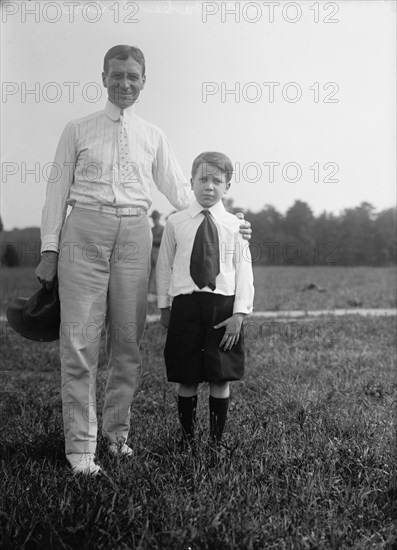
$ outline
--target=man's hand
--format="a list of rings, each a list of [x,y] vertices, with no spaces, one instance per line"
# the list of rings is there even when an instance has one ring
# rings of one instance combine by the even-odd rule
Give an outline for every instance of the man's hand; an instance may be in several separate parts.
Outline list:
[[[42,253],[42,257],[40,263],[36,269],[35,273],[39,281],[47,290],[51,290],[54,284],[57,273],[58,257],[58,253],[53,251],[47,251]]]
[[[169,324],[171,312],[170,308],[163,308],[165,309],[161,309],[161,324],[166,328],[170,327],[169,326]]]
[[[245,222],[240,225],[240,232],[243,238],[244,239],[248,241],[250,240],[252,235],[251,224],[246,220],[244,220],[244,214],[241,212],[239,212],[234,215]]]
[[[228,351],[239,341],[241,328],[242,324],[245,314],[241,313],[236,313],[224,321],[214,326],[214,330],[225,326],[225,332],[223,337],[219,345],[221,349],[223,345],[223,351]]]

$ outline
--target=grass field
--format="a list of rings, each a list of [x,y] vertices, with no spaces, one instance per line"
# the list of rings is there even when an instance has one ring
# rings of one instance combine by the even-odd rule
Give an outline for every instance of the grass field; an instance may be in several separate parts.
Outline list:
[[[354,267],[326,267],[322,266],[308,267],[263,267],[259,266],[254,268],[255,286],[255,310],[307,310],[345,308],[355,307],[354,303],[364,308],[396,308],[397,301],[396,268]],[[320,293],[316,290],[302,291],[309,283],[313,283],[325,291]]]
[[[165,381],[162,351],[166,333],[158,323],[148,324],[142,346],[144,368],[142,384],[132,408],[131,442],[135,455],[129,462],[108,458],[103,439],[99,437],[98,460],[108,474],[98,479],[76,479],[67,471],[63,450],[58,343],[40,344],[24,340],[2,324],[1,346],[2,350],[0,520],[0,547],[6,549],[214,549],[397,549],[397,493],[395,423],[396,389],[396,318],[359,318],[355,316],[278,324],[252,318],[246,330],[247,364],[245,380],[232,384],[232,400],[225,434],[226,456],[212,456],[207,441],[207,387],[201,388],[199,399],[198,454],[178,453],[176,443],[179,438],[174,387]],[[377,291],[382,307],[395,306],[393,291],[386,287],[396,270],[374,270],[371,285],[368,280],[357,290],[370,308],[370,297]],[[294,268],[296,275],[272,269],[263,271],[282,297],[306,284],[296,277],[306,268]],[[106,376],[106,359],[102,345],[98,375],[98,403],[101,407]],[[308,282],[342,291],[334,281],[320,279],[320,270],[306,274]],[[363,272],[344,273],[344,291],[355,291],[346,282],[367,275]],[[257,278],[257,300],[267,302]],[[12,284],[3,296],[7,304]],[[21,287],[20,295],[29,295],[28,289]],[[288,284],[284,295],[281,284]]]
[[[269,267],[255,266],[254,273],[256,294],[254,306],[256,311],[300,309],[306,310],[344,308],[354,307],[354,302],[365,308],[395,308],[397,304],[397,287],[396,283],[397,271],[396,267],[383,268],[369,267],[302,267],[295,266],[285,267]],[[13,268],[1,267],[0,271],[2,291],[1,295],[0,310],[4,312],[10,299],[19,296],[30,296],[39,286],[32,267],[25,267]],[[301,291],[309,283],[314,283],[325,292],[311,291]],[[154,313],[158,311],[155,304],[149,304],[149,313]]]

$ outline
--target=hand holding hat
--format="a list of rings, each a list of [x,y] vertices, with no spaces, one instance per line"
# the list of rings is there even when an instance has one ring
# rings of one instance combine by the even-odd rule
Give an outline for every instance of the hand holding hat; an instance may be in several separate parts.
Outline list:
[[[60,303],[58,293],[58,285],[56,279],[50,291],[43,286],[29,298],[17,298],[11,302],[7,309],[6,313],[8,321],[12,328],[22,336],[31,340],[45,342],[55,341],[59,339],[60,324]]]
[[[42,253],[42,258],[38,266],[35,271],[35,273],[40,283],[48,290],[52,289],[56,279],[57,273],[58,257],[58,253],[54,251],[46,251]]]

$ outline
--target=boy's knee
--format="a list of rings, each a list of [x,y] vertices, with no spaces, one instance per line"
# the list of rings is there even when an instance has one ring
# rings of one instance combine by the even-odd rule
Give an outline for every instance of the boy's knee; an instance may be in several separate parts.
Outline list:
[[[187,385],[185,384],[179,384],[178,387],[178,395],[182,397],[192,397],[196,395],[197,394],[198,384]]]
[[[229,388],[229,383],[227,382],[222,382],[218,383],[210,383],[210,394],[212,397],[221,399],[230,397],[229,396],[230,391]]]

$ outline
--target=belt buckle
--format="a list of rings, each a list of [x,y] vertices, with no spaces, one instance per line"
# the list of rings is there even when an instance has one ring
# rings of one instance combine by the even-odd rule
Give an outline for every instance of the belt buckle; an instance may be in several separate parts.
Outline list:
[[[118,217],[122,217],[132,215],[132,212],[133,208],[127,207],[118,207],[116,211]]]

